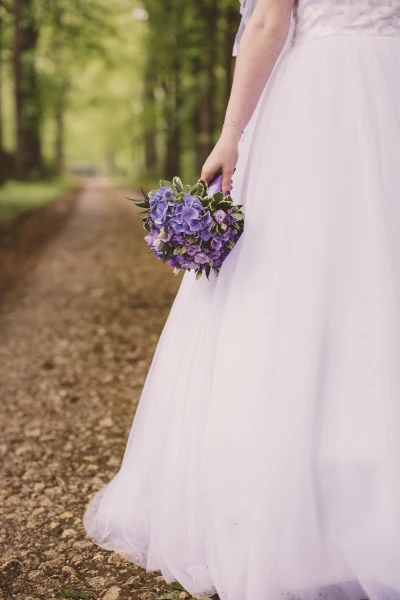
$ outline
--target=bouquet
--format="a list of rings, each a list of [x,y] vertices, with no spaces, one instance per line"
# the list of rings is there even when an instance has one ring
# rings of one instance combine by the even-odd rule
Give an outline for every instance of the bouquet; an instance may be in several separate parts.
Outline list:
[[[201,179],[192,187],[188,185],[184,186],[179,178],[175,177],[172,182],[160,180],[160,188],[147,194],[142,191],[144,200],[133,200],[137,206],[144,209],[140,214],[140,218],[148,235],[144,238],[150,250],[161,260],[174,268],[174,273],[178,274],[182,269],[195,271],[197,280],[204,272],[208,279],[212,269],[217,276],[222,264],[242,234],[244,226],[244,216],[241,210],[242,206],[234,204],[230,195],[224,196],[221,189],[222,176],[218,176],[209,185]]]

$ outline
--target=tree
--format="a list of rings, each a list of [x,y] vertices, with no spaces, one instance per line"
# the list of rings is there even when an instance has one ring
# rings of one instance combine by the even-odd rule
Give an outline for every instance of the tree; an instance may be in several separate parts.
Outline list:
[[[230,90],[233,70],[232,48],[237,27],[239,22],[237,0],[171,0],[165,3],[158,0],[147,0],[146,4],[149,14],[149,31],[146,50],[147,56],[151,56],[154,85],[160,84],[164,90],[163,111],[164,130],[160,129],[158,123],[154,123],[153,130],[154,136],[163,137],[165,163],[159,167],[168,179],[185,167],[188,171],[188,156],[193,157],[190,172],[198,174],[215,141],[222,124],[223,115]],[[145,76],[146,86],[151,86],[148,70]],[[145,144],[150,134],[147,127],[144,133]]]
[[[65,122],[65,115],[68,107],[69,97],[73,90],[74,73],[78,70],[82,70],[86,64],[96,57],[101,57],[106,63],[108,59],[104,41],[110,36],[115,34],[112,7],[101,0],[88,0],[83,4],[77,0],[42,0],[41,5],[40,20],[42,25],[43,53],[47,60],[48,68],[47,72],[43,74],[43,97],[45,98],[46,112],[54,122],[55,126],[54,147],[52,166],[55,173],[60,173],[64,172]]]
[[[197,177],[203,163],[218,137],[230,89],[234,63],[231,53],[239,18],[237,0],[143,0],[142,9],[137,9],[137,0],[0,0],[0,5],[10,4],[10,16],[0,14],[0,154],[2,150],[1,101],[3,65],[6,60],[6,85],[8,85],[8,51],[2,51],[2,28],[6,36],[5,47],[9,44],[9,29],[13,31],[12,54],[15,102],[17,175],[21,180],[64,171],[66,144],[73,145],[65,129],[82,120],[82,127],[75,130],[76,140],[85,129],[103,148],[102,161],[107,154],[107,162],[116,172],[122,155],[126,169],[132,160],[135,174],[168,177],[179,174],[185,179]],[[81,112],[90,114],[89,122],[98,130],[90,132]],[[143,21],[134,20],[134,9],[139,10]],[[100,149],[98,145],[91,155],[98,161]],[[10,139],[10,128],[7,123],[6,144]],[[81,156],[80,146],[76,155]]]
[[[153,69],[153,62],[148,55],[146,67],[144,71],[143,84],[143,96],[144,116],[143,135],[144,143],[145,165],[146,170],[151,173],[154,172],[158,164],[157,139],[156,133],[157,129],[157,110],[155,94],[155,86],[156,76]]]
[[[5,154],[3,142],[3,86],[3,67],[4,35],[4,29],[5,11],[6,9],[3,3],[0,3],[0,185],[3,185],[6,180],[7,176],[5,165],[5,159],[4,161]]]
[[[39,37],[39,28],[35,16],[35,5],[34,0],[13,0],[12,4],[13,12],[14,41],[13,48],[13,62],[16,126],[17,138],[15,163],[17,179],[24,180],[40,177],[43,173],[41,142],[41,128],[42,110],[35,56]]]

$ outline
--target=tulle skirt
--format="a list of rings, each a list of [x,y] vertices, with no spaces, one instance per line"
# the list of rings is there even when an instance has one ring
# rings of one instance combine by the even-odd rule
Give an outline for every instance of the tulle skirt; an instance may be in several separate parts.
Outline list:
[[[257,600],[337,598],[384,600],[400,597],[400,38],[349,35],[334,36],[293,47],[281,60],[265,91],[239,163],[235,181],[235,200],[245,205],[246,231],[224,265],[219,278],[196,281],[191,273],[186,274],[159,342],[138,409],[120,470],[114,479],[95,495],[84,516],[84,526],[93,540],[104,548],[117,551],[149,570],[161,570],[167,581],[177,580],[197,598],[218,593],[222,600]]]

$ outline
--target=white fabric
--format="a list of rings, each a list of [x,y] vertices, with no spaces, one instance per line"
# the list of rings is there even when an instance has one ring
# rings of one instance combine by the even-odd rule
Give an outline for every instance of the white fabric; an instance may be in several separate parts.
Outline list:
[[[400,37],[374,35],[333,35],[289,49],[275,70],[255,117],[248,153],[242,153],[235,179],[235,199],[245,204],[246,230],[216,279],[195,281],[193,274],[186,274],[163,332],[145,386],[120,471],[93,499],[83,519],[87,532],[99,545],[122,553],[149,570],[161,570],[168,581],[179,580],[196,598],[217,592],[222,600],[362,600],[398,600],[400,596],[400,221]],[[365,0],[362,7],[376,11],[376,2]]]

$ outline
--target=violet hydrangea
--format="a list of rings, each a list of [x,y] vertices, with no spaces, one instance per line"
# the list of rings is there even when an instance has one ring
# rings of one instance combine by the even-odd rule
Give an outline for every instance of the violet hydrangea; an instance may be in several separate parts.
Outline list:
[[[197,278],[205,271],[207,278],[212,270],[218,275],[221,266],[243,232],[244,216],[240,206],[234,204],[230,196],[223,196],[221,189],[221,175],[208,185],[201,179],[192,187],[183,185],[180,179],[175,177],[172,182],[161,181],[159,189],[152,192],[141,201],[134,201],[137,205],[144,209],[141,219],[147,232],[145,239],[149,248],[155,253],[158,258],[171,265],[177,274],[181,270],[195,270]]]

